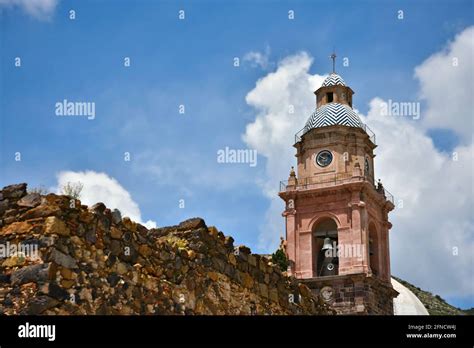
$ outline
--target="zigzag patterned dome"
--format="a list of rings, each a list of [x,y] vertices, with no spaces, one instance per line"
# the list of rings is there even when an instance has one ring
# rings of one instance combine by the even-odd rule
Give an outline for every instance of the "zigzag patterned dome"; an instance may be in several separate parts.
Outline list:
[[[335,73],[331,73],[324,81],[323,80],[322,87],[335,86],[335,85],[346,86],[345,82],[340,75],[339,75]]]
[[[330,103],[321,106],[315,110],[308,120],[305,126],[305,133],[314,128],[336,125],[342,125],[352,127],[362,127],[362,123],[359,117],[355,111],[349,106],[344,104],[336,103]]]

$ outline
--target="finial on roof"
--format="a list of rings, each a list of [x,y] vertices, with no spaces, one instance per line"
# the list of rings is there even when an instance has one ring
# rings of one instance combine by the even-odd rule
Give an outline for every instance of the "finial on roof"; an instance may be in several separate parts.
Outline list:
[[[296,174],[294,170],[294,168],[292,165],[290,172],[290,177],[292,177],[296,176]]]
[[[335,51],[333,49],[333,52],[330,57],[333,61],[333,71],[331,72],[335,73],[335,61],[337,56],[336,55]]]

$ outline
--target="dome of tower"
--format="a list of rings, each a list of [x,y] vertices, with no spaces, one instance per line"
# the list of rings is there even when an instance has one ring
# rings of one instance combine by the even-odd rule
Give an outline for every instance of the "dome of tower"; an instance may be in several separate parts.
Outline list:
[[[314,128],[337,125],[342,125],[352,127],[363,127],[362,121],[360,119],[358,115],[349,105],[337,103],[328,103],[317,108],[309,118],[305,126],[305,132],[306,132]]]
[[[322,86],[323,87],[334,86],[338,85],[342,86],[346,86],[345,82],[340,75],[337,74],[333,72],[323,81]]]
[[[426,308],[417,296],[410,290],[402,284],[393,278],[391,278],[391,282],[393,287],[399,294],[396,298],[393,299],[394,315],[430,315]]]

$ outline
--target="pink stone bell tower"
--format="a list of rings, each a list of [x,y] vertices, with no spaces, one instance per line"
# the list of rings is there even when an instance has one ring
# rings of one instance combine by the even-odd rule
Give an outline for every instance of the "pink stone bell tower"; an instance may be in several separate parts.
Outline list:
[[[290,265],[288,271],[334,307],[340,314],[393,314],[393,297],[398,295],[391,285],[389,246],[389,232],[391,225],[387,214],[394,209],[393,196],[379,183],[374,183],[375,134],[363,123],[352,107],[353,90],[334,71],[325,79],[321,87],[314,92],[316,96],[316,108],[304,127],[295,137],[297,165],[296,174],[292,167],[288,181],[281,183],[279,195],[285,202],[286,208],[283,214],[286,221],[286,250]]]

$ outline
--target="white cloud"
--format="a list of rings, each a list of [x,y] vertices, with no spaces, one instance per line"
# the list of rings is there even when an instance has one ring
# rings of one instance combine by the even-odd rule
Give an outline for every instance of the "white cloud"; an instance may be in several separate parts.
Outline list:
[[[310,91],[317,90],[326,76],[313,75],[307,74],[313,60],[307,53],[303,52],[286,58],[279,63],[275,72],[270,73],[263,78],[257,81],[255,88],[247,94],[246,99],[247,103],[258,111],[255,121],[247,125],[243,140],[248,146],[257,150],[259,154],[266,157],[266,177],[261,179],[260,183],[266,195],[273,200],[259,239],[259,248],[266,250],[271,250],[278,245],[280,235],[284,235],[284,228],[281,213],[283,206],[277,195],[279,181],[287,178],[291,166],[294,162],[294,148],[290,145],[294,144],[294,134],[302,128],[308,116],[315,106],[315,98]]]
[[[0,6],[11,7],[19,7],[28,14],[37,19],[42,20],[46,20],[50,19],[58,3],[58,0],[0,0]]]
[[[460,135],[465,143],[471,142],[473,133],[474,87],[473,58],[474,46],[474,27],[472,26],[459,33],[443,50],[432,55],[415,69],[415,76],[420,82],[420,97],[426,101],[427,109],[422,116],[427,127],[435,127],[452,129]]]
[[[267,44],[265,47],[265,51],[264,52],[252,51],[249,52],[244,55],[243,60],[245,62],[249,62],[252,67],[259,67],[265,70],[266,69],[268,68],[270,64],[269,60],[270,54],[270,48]]]
[[[371,102],[367,117],[361,117],[377,135],[378,143],[376,162],[376,176],[382,178],[385,185],[395,196],[398,207],[389,215],[394,227],[390,233],[392,272],[414,283],[418,286],[446,296],[465,296],[474,293],[472,266],[472,253],[474,246],[473,194],[472,189],[473,144],[457,147],[454,151],[458,156],[458,160],[454,161],[452,155],[441,153],[435,148],[430,138],[418,128],[416,122],[410,122],[396,117],[380,116],[382,99],[374,98]],[[458,255],[453,255],[454,248],[458,248]]]
[[[385,186],[399,199],[403,199],[403,208],[397,208],[389,215],[394,227],[390,231],[392,272],[416,285],[445,296],[468,296],[473,294],[472,252],[474,248],[473,193],[473,143],[463,144],[454,149],[458,156],[458,161],[454,161],[450,155],[440,152],[435,148],[431,139],[424,131],[425,127],[420,121],[408,121],[398,117],[380,116],[382,99],[373,98],[367,117],[361,117],[377,135],[378,143],[376,162],[376,176],[382,178]],[[284,220],[279,217],[284,205],[277,195],[277,182],[288,177],[289,167],[295,163],[294,134],[303,126],[315,105],[315,97],[311,92],[321,85],[323,76],[308,74],[312,60],[305,52],[283,59],[276,70],[268,74],[257,82],[256,87],[247,94],[247,103],[257,110],[256,120],[249,124],[243,137],[245,142],[267,158],[265,178],[261,178],[263,192],[271,201],[260,235],[260,247],[269,251],[274,250],[278,244],[278,238],[284,231]],[[456,127],[456,122],[447,123],[437,117],[433,109],[427,121],[431,127]],[[450,86],[452,77],[446,72],[435,77],[436,84]],[[456,89],[472,89],[471,80],[460,78]],[[438,94],[425,92],[424,97],[431,107],[438,104],[431,98],[439,98]],[[449,105],[457,104],[457,98],[444,98],[445,110],[450,109]],[[291,104],[295,105],[295,114],[289,114],[287,107]],[[423,83],[426,89],[432,83],[426,78]],[[453,255],[453,249],[458,247],[458,256]],[[467,136],[467,132],[458,126],[459,131]],[[466,126],[466,117],[463,124],[472,133],[472,128]],[[444,76],[446,81],[437,80],[439,76]],[[458,47],[459,43],[455,40],[452,47]],[[460,40],[464,40],[464,35],[459,35]]]
[[[104,173],[100,173],[92,171],[79,172],[67,171],[62,171],[57,175],[58,183],[56,190],[57,193],[60,193],[60,188],[69,183],[81,182],[83,186],[80,199],[82,203],[90,206],[99,202],[103,202],[108,208],[112,209],[116,208],[120,210],[123,217],[127,216],[134,221],[141,223],[148,228],[152,228],[156,227],[156,223],[150,220],[143,222],[138,204],[132,199],[130,193],[124,188],[120,184],[117,180]]]

